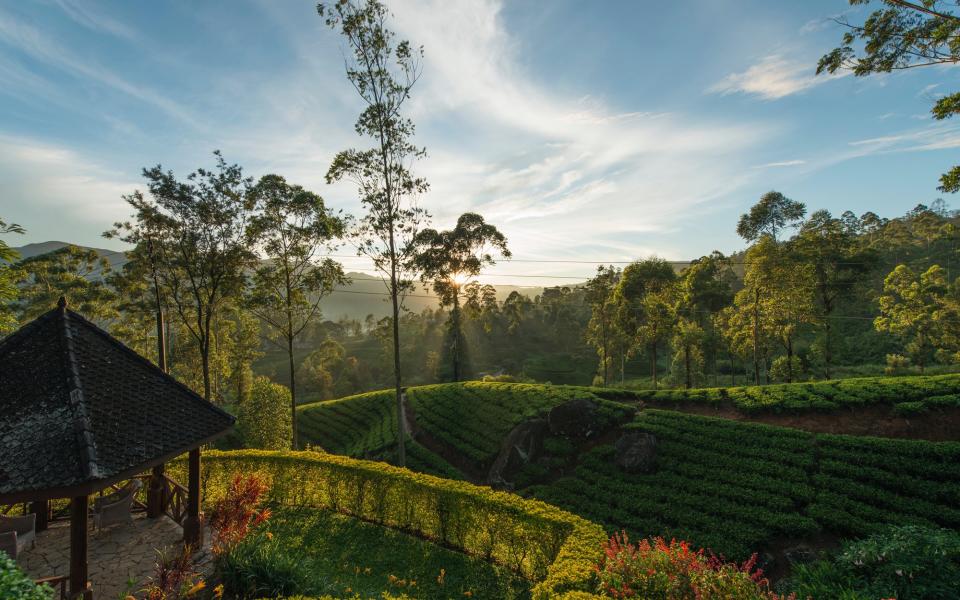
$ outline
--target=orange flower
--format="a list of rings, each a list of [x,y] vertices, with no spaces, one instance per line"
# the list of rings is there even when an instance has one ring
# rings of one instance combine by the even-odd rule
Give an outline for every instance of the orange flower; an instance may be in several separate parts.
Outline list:
[[[224,588],[223,584],[221,583],[216,586],[213,591],[214,595],[214,598],[219,600],[223,596]]]
[[[196,583],[184,594],[188,597],[193,595],[199,592],[204,589],[206,585],[205,581],[201,580]]]

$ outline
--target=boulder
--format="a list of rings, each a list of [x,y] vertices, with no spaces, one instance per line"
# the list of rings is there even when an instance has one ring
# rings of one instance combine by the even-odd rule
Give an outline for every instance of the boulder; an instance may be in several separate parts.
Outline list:
[[[597,407],[593,400],[586,398],[578,398],[556,406],[548,414],[547,420],[551,434],[575,438],[587,438],[596,430],[595,418]]]
[[[615,464],[624,471],[630,473],[653,473],[656,468],[656,438],[652,433],[635,431],[623,434],[615,443]]]
[[[487,479],[488,484],[492,486],[511,489],[516,477],[526,465],[536,460],[543,451],[543,440],[548,431],[547,422],[540,417],[519,423],[506,437],[497,456],[490,469]]]

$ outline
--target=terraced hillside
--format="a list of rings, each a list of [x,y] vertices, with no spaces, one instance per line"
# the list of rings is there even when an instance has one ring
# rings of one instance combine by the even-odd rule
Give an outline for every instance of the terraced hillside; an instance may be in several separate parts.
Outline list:
[[[636,536],[659,535],[688,539],[731,557],[744,558],[776,538],[803,539],[823,532],[844,537],[866,535],[886,524],[928,524],[960,530],[960,443],[885,439],[808,433],[797,430],[646,408],[629,427],[657,435],[657,472],[647,475],[626,474],[613,463],[614,446],[601,444],[582,455],[572,475],[529,488],[523,492],[602,524],[610,530],[625,529]]]

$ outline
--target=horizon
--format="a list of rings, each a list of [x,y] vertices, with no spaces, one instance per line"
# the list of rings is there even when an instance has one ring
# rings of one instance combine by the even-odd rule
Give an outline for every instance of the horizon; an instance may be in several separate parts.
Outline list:
[[[485,270],[480,282],[531,287],[559,285],[593,276],[594,264],[629,261],[653,255],[684,262],[718,249],[728,255],[746,246],[735,234],[736,219],[771,188],[816,209],[897,216],[943,196],[936,191],[936,177],[949,167],[960,137],[956,124],[932,121],[928,107],[939,94],[940,67],[864,78],[814,75],[817,59],[837,44],[841,29],[829,19],[843,12],[853,20],[866,14],[834,0],[771,8],[758,1],[721,9],[706,1],[652,12],[626,2],[587,12],[568,1],[539,5],[492,1],[455,3],[388,1],[399,36],[425,48],[423,80],[414,88],[411,115],[418,126],[416,141],[429,152],[414,168],[432,184],[420,204],[434,215],[432,227],[448,228],[462,210],[478,211],[505,233],[515,258]],[[130,214],[121,196],[143,188],[139,169],[160,163],[180,176],[211,163],[214,148],[255,178],[273,171],[322,195],[329,206],[358,215],[356,193],[348,184],[326,185],[322,178],[336,150],[365,145],[351,127],[359,105],[343,74],[340,39],[325,29],[312,4],[245,2],[146,6],[123,3],[37,0],[0,9],[0,183],[0,217],[26,227],[27,235],[7,237],[10,246],[60,239],[80,245],[122,250],[122,244],[99,235]],[[346,246],[337,251],[346,270],[370,273],[369,265]]]

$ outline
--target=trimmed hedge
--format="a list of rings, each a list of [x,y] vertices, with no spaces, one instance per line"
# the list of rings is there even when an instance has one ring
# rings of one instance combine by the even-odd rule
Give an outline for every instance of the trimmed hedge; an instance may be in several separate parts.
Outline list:
[[[920,412],[927,407],[960,407],[960,373],[947,375],[857,378],[816,382],[741,387],[638,391],[635,396],[644,402],[660,406],[683,404],[731,405],[747,413],[766,411],[831,411],[846,407],[855,407],[875,404],[902,405],[896,410],[899,414]]]
[[[204,454],[201,482],[204,502],[211,503],[223,497],[234,473],[258,473],[270,486],[269,501],[289,506],[303,506],[338,512],[425,538],[432,541],[506,566],[537,583],[533,590],[533,598],[552,598],[572,590],[592,590],[595,581],[594,565],[599,561],[606,535],[601,526],[547,504],[464,482],[447,480],[394,467],[386,464],[321,453],[246,450],[242,451],[209,451]],[[187,465],[182,458],[170,464],[172,475],[185,481]]]

